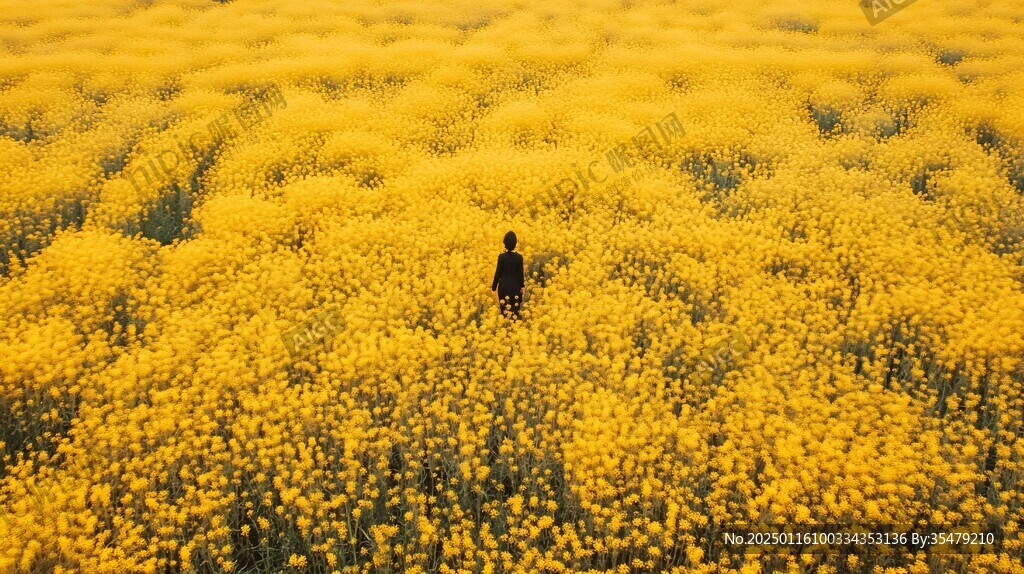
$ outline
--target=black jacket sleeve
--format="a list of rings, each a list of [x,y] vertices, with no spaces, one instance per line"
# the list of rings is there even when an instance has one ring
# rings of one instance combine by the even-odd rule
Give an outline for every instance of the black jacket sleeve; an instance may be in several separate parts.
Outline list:
[[[517,267],[518,284],[520,287],[521,292],[525,286],[524,277],[524,265],[522,256],[518,256]]]
[[[496,290],[498,286],[501,269],[501,256],[499,255],[497,264],[492,283],[492,291]]]

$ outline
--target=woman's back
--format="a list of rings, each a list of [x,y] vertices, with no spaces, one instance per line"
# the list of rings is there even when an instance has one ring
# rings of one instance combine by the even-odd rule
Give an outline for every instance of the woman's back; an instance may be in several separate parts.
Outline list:
[[[518,294],[522,289],[524,284],[523,269],[523,259],[521,255],[513,251],[507,251],[499,255],[494,280],[492,286],[492,290],[497,289],[500,294]]]
[[[502,314],[518,320],[520,316],[519,310],[524,296],[524,286],[523,257],[514,251],[517,244],[517,237],[513,231],[509,231],[502,240],[507,251],[499,255],[491,289],[498,296],[499,308]]]

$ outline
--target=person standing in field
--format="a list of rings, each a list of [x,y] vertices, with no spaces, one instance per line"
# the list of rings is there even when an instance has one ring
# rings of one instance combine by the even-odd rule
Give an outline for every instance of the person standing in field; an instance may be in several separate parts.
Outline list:
[[[504,235],[503,241],[506,251],[499,255],[492,285],[492,290],[498,298],[500,312],[504,316],[520,320],[520,308],[524,292],[524,276],[523,257],[514,251],[517,244],[517,236],[512,230]]]

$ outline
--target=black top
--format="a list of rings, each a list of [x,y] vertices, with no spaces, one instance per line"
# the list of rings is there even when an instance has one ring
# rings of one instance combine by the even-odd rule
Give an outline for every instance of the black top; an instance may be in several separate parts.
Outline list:
[[[518,294],[524,285],[523,258],[520,254],[512,251],[507,251],[499,255],[494,277],[492,284],[492,290],[500,288],[500,293],[507,294]]]

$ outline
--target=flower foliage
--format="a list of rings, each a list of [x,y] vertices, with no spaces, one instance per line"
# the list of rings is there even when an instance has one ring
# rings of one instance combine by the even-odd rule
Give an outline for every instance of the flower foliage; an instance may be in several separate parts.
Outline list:
[[[1024,122],[1024,14],[1015,3],[923,1],[871,28],[855,2],[540,1],[359,2],[262,0],[0,1],[0,513],[0,572],[499,572],[1022,571],[1024,551],[1016,531],[1024,510]],[[848,556],[740,555],[723,547],[722,531],[737,524],[910,523],[985,525],[1007,531],[1004,548],[989,554],[940,556],[904,550]],[[522,324],[500,318],[488,286],[502,234],[516,230],[528,275]],[[275,89],[286,101],[245,133],[193,138]],[[605,155],[671,114],[681,128],[614,164]],[[176,162],[160,178],[135,176],[169,150]]]

